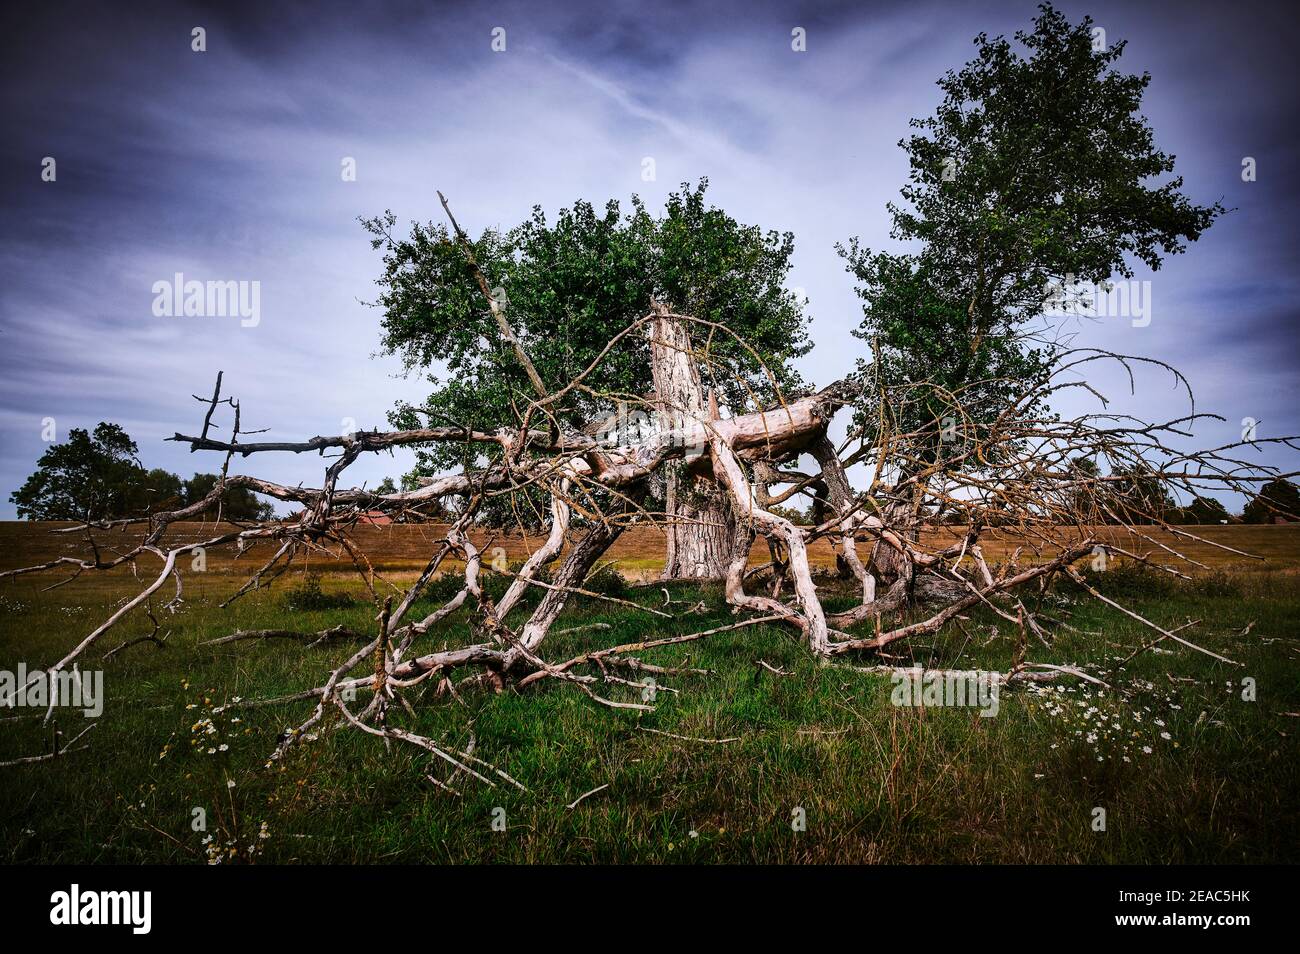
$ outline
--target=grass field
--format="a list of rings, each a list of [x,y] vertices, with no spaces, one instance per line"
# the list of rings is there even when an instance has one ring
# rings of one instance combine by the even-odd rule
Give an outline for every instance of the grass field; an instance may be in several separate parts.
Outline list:
[[[1166,531],[1141,528],[1151,539],[1145,540],[1117,527],[1098,527],[1093,531],[1096,537],[1134,552],[1149,553],[1154,561],[1176,565],[1175,551],[1215,569],[1277,569],[1300,566],[1300,526],[1243,525],[1185,527],[1207,543]],[[419,571],[447,532],[444,524],[359,526],[353,531],[357,547],[368,554],[379,571]],[[86,557],[88,550],[83,537],[51,531],[73,525],[55,522],[36,524],[0,520],[0,570],[38,564],[63,556]],[[661,531],[645,523],[629,528],[610,549],[602,562],[613,562],[626,577],[636,579],[657,575],[663,564],[664,538]],[[470,536],[479,548],[501,547],[510,561],[522,561],[544,538],[540,535],[477,531]],[[275,545],[265,542],[252,545],[235,561],[232,550],[214,550],[207,568],[213,572],[250,572],[274,553]],[[172,525],[167,538],[177,544],[201,541],[233,528],[228,524],[192,522]],[[1027,542],[1022,538],[991,528],[981,540],[989,561],[998,562]],[[128,549],[140,540],[141,530],[131,528],[97,533],[95,540],[107,553]],[[351,569],[344,553],[315,553],[304,558],[299,567],[324,571]],[[830,566],[835,560],[829,542],[822,538],[808,548],[813,565]],[[940,548],[958,539],[953,533],[929,535],[922,542]],[[766,544],[759,540],[755,545],[750,560],[757,563],[768,559]],[[1247,559],[1233,549],[1263,558],[1263,562]]]
[[[220,563],[186,577],[185,603],[177,615],[161,616],[167,647],[140,644],[104,661],[103,652],[151,628],[142,616],[105,637],[81,665],[105,671],[105,711],[80,748],[55,760],[0,768],[0,859],[10,862],[205,862],[214,847],[226,862],[941,862],[1295,862],[1300,841],[1300,716],[1300,527],[1221,527],[1221,542],[1270,557],[1263,565],[1222,558],[1190,584],[1123,567],[1092,577],[1106,593],[1166,628],[1200,618],[1189,638],[1242,664],[1232,667],[1183,647],[1163,644],[1117,667],[1152,634],[1127,617],[1062,586],[1044,597],[1044,610],[1085,632],[1062,631],[1051,649],[1030,647],[1033,660],[1081,665],[1113,686],[1112,692],[1076,684],[1002,692],[996,717],[982,718],[975,709],[894,706],[889,677],[854,670],[875,658],[822,667],[784,630],[758,626],[644,654],[649,662],[709,669],[711,674],[665,678],[651,714],[611,711],[560,683],[516,693],[413,696],[414,713],[393,712],[394,723],[473,751],[522,783],[528,791],[457,778],[455,796],[429,782],[430,756],[349,731],[328,731],[272,769],[263,767],[279,733],[306,717],[307,703],[213,712],[228,703],[314,687],[354,646],[267,641],[200,646],[237,628],[351,626],[372,630],[374,609],[366,603],[292,615],[293,578],[218,611],[242,578]],[[0,669],[47,664],[93,628],[127,592],[131,579],[121,572],[43,591],[59,575],[0,580]],[[559,660],[591,646],[704,629],[734,620],[716,588],[678,586],[673,599],[705,602],[706,611],[667,620],[593,600],[579,600],[555,629],[600,622],[611,629],[548,636],[544,654]],[[1014,628],[990,614],[973,613],[941,637],[903,647],[890,663],[1006,669],[1016,648]],[[0,762],[47,751],[52,731],[32,709],[0,715]],[[3,566],[17,566],[72,542],[36,525],[0,524]],[[407,527],[382,564],[396,583],[408,578],[418,554]],[[653,559],[653,539],[633,535],[613,557],[637,563]],[[68,740],[89,721],[74,710],[58,710],[58,728]],[[320,561],[327,593],[359,589]],[[463,611],[432,644],[466,640]],[[828,583],[821,588],[829,609],[849,606],[853,597]],[[663,603],[660,590],[629,589],[638,602]],[[612,699],[638,699],[633,687],[609,687]],[[1093,830],[1097,808],[1105,809],[1106,831]],[[1243,699],[1244,679],[1254,680],[1255,701]],[[206,831],[193,830],[197,808],[206,816]]]

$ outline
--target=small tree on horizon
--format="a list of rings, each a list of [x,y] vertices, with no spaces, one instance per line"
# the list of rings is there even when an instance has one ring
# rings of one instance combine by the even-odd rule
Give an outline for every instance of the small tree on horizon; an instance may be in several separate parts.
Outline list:
[[[137,459],[138,445],[119,425],[101,421],[91,433],[81,428],[70,429],[68,442],[51,445],[38,460],[37,469],[10,498],[20,518],[35,520],[81,520],[98,521],[142,516],[159,510],[191,505],[205,498],[216,485],[218,475],[198,473],[187,481],[162,468],[145,469]],[[271,520],[275,509],[246,488],[236,487],[227,489],[222,504],[223,517],[241,520]]]
[[[1300,488],[1290,480],[1276,479],[1263,485],[1258,493],[1246,506],[1243,512],[1243,522],[1250,524],[1273,523],[1276,517],[1288,522],[1300,520]]]
[[[70,429],[67,442],[52,444],[39,458],[36,471],[9,498],[15,505],[19,517],[36,520],[100,520],[124,516],[139,499],[139,487],[145,475],[137,459],[138,447],[119,425],[101,421],[92,432],[81,428]],[[176,489],[168,485],[162,492]]]

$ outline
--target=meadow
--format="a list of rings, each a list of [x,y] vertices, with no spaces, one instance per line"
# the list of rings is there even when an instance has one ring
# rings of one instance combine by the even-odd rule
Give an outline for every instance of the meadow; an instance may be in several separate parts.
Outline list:
[[[57,759],[0,767],[0,859],[10,863],[431,862],[1264,863],[1297,860],[1300,795],[1300,527],[1210,527],[1218,541],[1268,557],[1262,564],[1219,551],[1189,583],[1125,563],[1089,577],[1104,593],[1167,629],[1197,619],[1187,637],[1241,665],[1229,665],[1166,640],[1150,648],[1152,631],[1062,582],[1030,603],[1062,623],[1050,648],[1031,641],[1030,659],[1082,667],[1111,688],[1073,680],[1003,689],[997,715],[986,719],[974,708],[896,706],[889,676],[862,670],[875,663],[1006,670],[1017,654],[1020,632],[990,612],[971,612],[938,637],[890,647],[891,656],[816,661],[786,629],[756,626],[642,654],[647,662],[709,670],[661,679],[653,713],[611,710],[554,680],[520,692],[436,694],[429,684],[389,720],[491,762],[526,788],[453,776],[426,753],[331,726],[268,769],[276,738],[311,711],[306,702],[249,708],[244,703],[315,687],[357,644],[279,639],[203,645],[242,628],[374,629],[375,608],[343,568],[322,559],[222,610],[218,606],[256,565],[256,553],[185,576],[184,601],[175,614],[157,613],[166,645],[140,643],[104,659],[110,649],[153,628],[143,613],[102,638],[80,665],[104,671],[106,705],[94,728]],[[100,622],[136,583],[120,570],[46,589],[68,573],[0,579],[0,669],[48,664]],[[673,584],[670,620],[596,599],[578,598],[544,645],[547,659],[564,659],[588,648],[727,625],[735,620],[718,587]],[[0,714],[0,762],[49,751],[56,731],[66,744],[90,722],[79,711],[59,709],[53,724],[22,708]],[[7,569],[76,550],[78,542],[38,524],[0,524],[0,565]],[[378,587],[409,581],[434,529],[367,528],[389,542],[375,568]],[[631,533],[610,556],[628,580],[652,574],[656,542],[649,530]],[[601,589],[648,606],[663,607],[665,592],[605,573]],[[855,597],[829,576],[818,582],[829,610],[848,607]],[[469,613],[463,610],[440,628],[435,645],[464,640]],[[451,580],[437,582],[413,612],[428,612],[455,590]],[[636,687],[603,688],[610,699],[639,700]],[[504,540],[513,561],[528,545]],[[1015,541],[986,548],[998,560]]]

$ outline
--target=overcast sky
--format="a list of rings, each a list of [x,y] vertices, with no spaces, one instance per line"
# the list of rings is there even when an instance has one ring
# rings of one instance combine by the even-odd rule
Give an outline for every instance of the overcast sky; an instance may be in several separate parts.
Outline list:
[[[189,395],[209,392],[218,369],[242,404],[245,428],[270,427],[269,440],[339,433],[345,419],[380,427],[396,399],[419,399],[428,388],[391,358],[377,357],[380,313],[369,305],[382,264],[356,219],[392,208],[401,222],[442,218],[434,190],[441,189],[468,230],[516,225],[536,203],[551,212],[581,197],[598,203],[640,192],[654,209],[679,182],[709,176],[711,200],[741,220],[796,234],[794,285],[809,297],[816,346],[802,368],[819,385],[850,371],[863,346],[851,334],[862,314],[833,243],[857,235],[871,247],[890,247],[885,207],[907,177],[898,143],[911,117],[929,114],[940,99],[934,80],[970,57],[975,33],[1008,34],[1030,23],[1034,2],[677,5],[669,2],[332,4],[324,14],[307,4],[74,4],[47,0],[3,13],[0,278],[0,518],[14,517],[9,499],[43,452],[42,419],[55,418],[60,441],[70,428],[117,421],[139,442],[142,462],[182,473],[218,469],[221,459],[162,441],[176,431],[196,433],[203,410]],[[1151,324],[1141,328],[1122,318],[1079,323],[1077,342],[1157,357],[1179,366],[1195,386],[1198,406],[1228,419],[1198,427],[1198,445],[1237,440],[1244,416],[1260,420],[1259,437],[1300,433],[1297,393],[1300,227],[1297,205],[1297,30],[1287,4],[1058,3],[1074,19],[1090,12],[1112,41],[1128,39],[1124,68],[1153,73],[1145,112],[1197,203],[1222,202],[1235,210],[1151,279]],[[153,284],[180,272],[188,279],[260,281],[260,319],[155,316]],[[1147,374],[1133,397],[1118,375],[1100,379],[1119,407],[1152,418],[1184,413],[1168,376]],[[262,455],[257,475],[319,487],[322,464],[314,457]],[[402,474],[409,456],[358,461],[350,483]],[[807,29],[807,52],[791,50],[792,28]],[[1242,158],[1256,158],[1257,181],[1242,182]],[[206,29],[206,53],[191,50],[193,27]],[[56,159],[56,181],[41,181],[44,157]],[[356,159],[356,181],[342,181],[343,157]],[[495,27],[505,28],[505,52],[492,51]],[[654,158],[656,181],[642,180],[644,158]]]

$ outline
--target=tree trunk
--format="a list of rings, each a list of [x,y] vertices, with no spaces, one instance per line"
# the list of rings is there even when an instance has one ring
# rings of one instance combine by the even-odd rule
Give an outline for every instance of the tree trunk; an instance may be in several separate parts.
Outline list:
[[[735,519],[727,498],[712,478],[692,472],[691,463],[705,451],[704,446],[688,449],[685,463],[668,467],[665,510],[668,528],[663,579],[724,579],[735,533]],[[705,422],[717,416],[706,404],[688,330],[685,325],[657,302],[652,306],[656,319],[651,325],[651,357],[656,415],[662,428],[678,429],[688,422]]]
[[[868,562],[868,569],[876,578],[889,585],[902,581],[909,589],[916,569],[906,554],[885,539],[879,539],[875,543]],[[919,540],[919,518],[917,510],[919,506],[920,494],[913,494],[911,500],[893,501],[887,504],[882,515],[882,523],[902,540],[914,546]]]
[[[684,467],[678,466],[668,476],[672,504],[666,507],[669,521],[663,579],[724,579],[736,528],[731,508],[712,479],[694,476]]]

